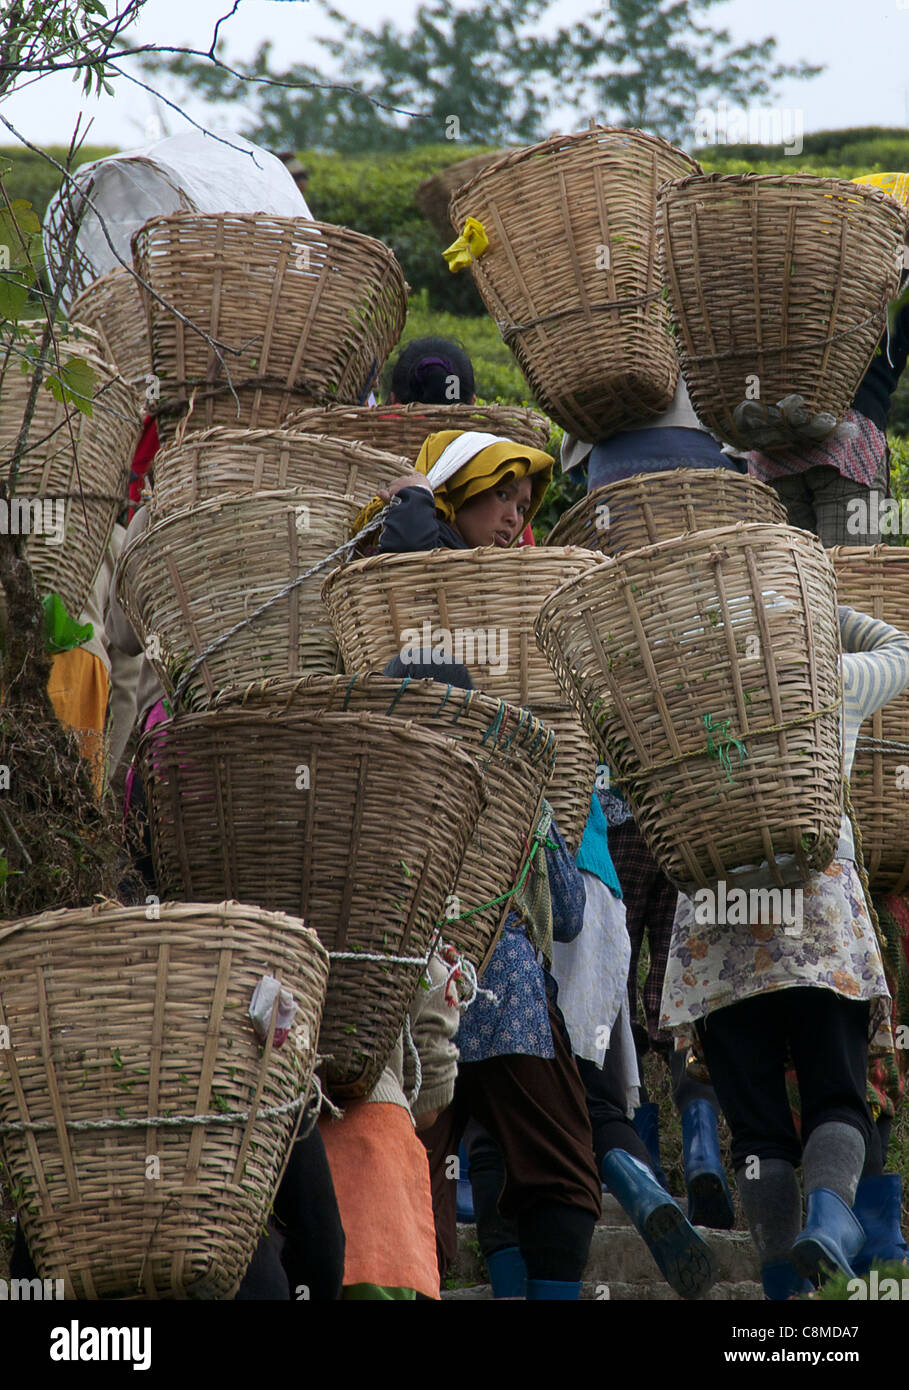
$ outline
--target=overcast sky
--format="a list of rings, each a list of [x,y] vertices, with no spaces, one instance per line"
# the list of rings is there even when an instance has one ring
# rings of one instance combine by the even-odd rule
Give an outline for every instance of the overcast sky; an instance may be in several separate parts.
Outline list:
[[[781,61],[806,60],[827,65],[823,75],[810,81],[783,84],[774,102],[776,108],[797,113],[805,132],[860,125],[909,126],[909,0],[727,0],[708,13],[706,21],[729,28],[735,43],[775,36]],[[7,99],[1,111],[29,139],[40,144],[67,143],[79,110],[95,118],[89,142],[129,148],[162,134],[149,96],[127,80],[115,80],[116,95],[86,102],[78,85],[63,76],[45,79]],[[331,29],[307,0],[243,0],[236,15],[223,27],[228,57],[242,66],[264,38],[274,41],[276,63],[283,67],[299,60],[321,64],[329,77],[336,75],[311,36]],[[149,0],[136,31],[141,41],[208,48],[214,22],[231,7],[225,0]],[[350,17],[374,25],[386,18],[405,25],[417,9],[418,0],[336,0],[336,7]],[[219,130],[238,129],[243,121],[242,109],[221,110],[214,121],[202,102],[184,102],[191,115]],[[557,0],[550,10],[554,23],[565,23],[597,8],[593,0]],[[166,112],[170,134],[186,127],[179,116]],[[0,127],[0,144],[13,139]],[[356,82],[356,72],[347,72],[344,80]]]

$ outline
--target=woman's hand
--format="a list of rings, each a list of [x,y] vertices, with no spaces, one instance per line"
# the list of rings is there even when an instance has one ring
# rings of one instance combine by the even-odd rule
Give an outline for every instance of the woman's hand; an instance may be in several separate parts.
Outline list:
[[[392,480],[385,488],[379,489],[377,495],[384,502],[390,501],[391,497],[406,487],[422,486],[432,493],[432,489],[428,483],[425,475],[414,470],[410,472]]]

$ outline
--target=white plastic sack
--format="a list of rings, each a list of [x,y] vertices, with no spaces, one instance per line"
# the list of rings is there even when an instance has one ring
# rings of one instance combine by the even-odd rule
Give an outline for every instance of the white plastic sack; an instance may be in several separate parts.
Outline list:
[[[149,219],[181,210],[205,214],[262,212],[278,216],[311,218],[311,213],[291,174],[276,156],[232,134],[229,145],[195,130],[80,166],[74,177],[82,188],[93,178],[92,202],[102,216],[116,250],[128,265],[131,261],[130,241],[134,233]],[[106,239],[98,218],[89,208],[82,223],[77,240],[77,259],[81,266],[79,289],[119,264]],[[52,274],[58,272],[67,223],[66,206],[73,196],[73,189],[58,193],[47,208],[43,232],[45,251]]]

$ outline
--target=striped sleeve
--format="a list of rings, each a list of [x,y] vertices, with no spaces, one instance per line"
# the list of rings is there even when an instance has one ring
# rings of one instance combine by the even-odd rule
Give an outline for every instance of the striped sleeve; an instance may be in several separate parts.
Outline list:
[[[838,609],[843,650],[844,730],[847,740],[851,731],[854,736],[863,721],[897,695],[909,684],[909,635],[885,623],[843,606]]]

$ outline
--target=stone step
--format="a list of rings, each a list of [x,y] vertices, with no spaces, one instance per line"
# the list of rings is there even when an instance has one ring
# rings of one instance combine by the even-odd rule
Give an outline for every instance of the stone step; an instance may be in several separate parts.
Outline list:
[[[585,1276],[592,1283],[634,1285],[663,1283],[659,1270],[649,1250],[635,1229],[629,1225],[598,1225],[594,1231]],[[700,1233],[711,1246],[718,1265],[718,1281],[734,1284],[759,1281],[759,1267],[750,1236],[743,1232],[710,1231],[699,1227]],[[477,1241],[475,1227],[463,1225],[459,1227],[458,1254],[448,1276],[459,1285],[482,1284],[488,1277]]]
[[[660,1282],[629,1283],[616,1282],[606,1285],[586,1281],[582,1286],[581,1298],[585,1301],[604,1300],[607,1296],[604,1290],[608,1289],[609,1301],[683,1301],[667,1284]],[[763,1292],[760,1284],[752,1281],[741,1281],[737,1282],[717,1281],[705,1296],[705,1301],[763,1301]],[[491,1287],[488,1283],[442,1291],[442,1301],[493,1301]]]

